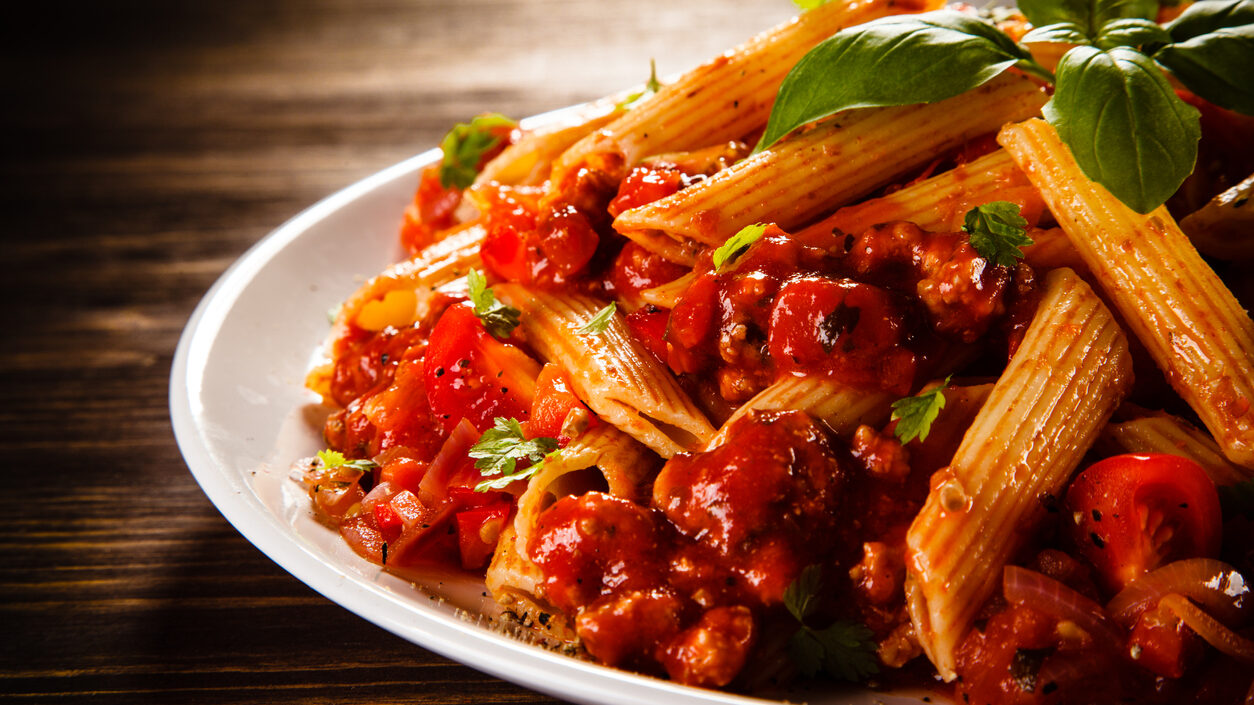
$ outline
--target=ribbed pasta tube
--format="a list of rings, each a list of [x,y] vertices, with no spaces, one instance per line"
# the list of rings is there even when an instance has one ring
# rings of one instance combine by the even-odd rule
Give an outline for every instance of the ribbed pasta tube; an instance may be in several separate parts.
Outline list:
[[[1023,76],[1004,74],[976,89],[939,103],[846,111],[671,196],[620,214],[614,222],[615,229],[648,248],[655,232],[662,232],[679,242],[717,246],[746,225],[760,222],[776,224],[786,230],[808,222],[907,173],[973,137],[995,131],[1005,123],[1036,115],[1047,98],[1037,85]]]
[[[812,224],[798,232],[798,237],[806,241],[814,234],[836,231],[856,235],[875,225],[900,220],[912,222],[923,229],[935,232],[948,232],[960,229],[966,213],[972,208],[994,201],[1009,201],[1019,205],[1023,214],[1034,223],[1045,208],[1038,192],[1006,152],[999,149],[970,162],[880,197],[842,208],[830,216]]]
[[[635,440],[611,426],[602,424],[580,435],[559,452],[550,456],[528,483],[527,488],[519,499],[513,522],[503,531],[485,578],[485,584],[496,601],[523,621],[524,625],[536,629],[553,642],[571,644],[576,637],[569,617],[550,607],[543,595],[541,570],[527,557],[526,546],[542,512],[556,498],[593,489],[606,490],[609,494],[639,501],[647,495],[647,485],[660,465],[660,460]],[[592,469],[598,477],[590,479],[583,472]]]
[[[1254,476],[1254,472],[1235,465],[1228,461],[1212,438],[1181,419],[1165,413],[1158,414],[1107,425],[1099,445],[1110,454],[1129,453],[1163,453],[1185,457],[1197,462],[1216,485],[1233,485]]]
[[[1060,493],[1076,467],[1130,387],[1133,378],[1126,337],[1097,295],[1073,271],[1063,268],[1047,274],[1044,297],[1024,339],[966,433],[948,468],[938,471],[925,504],[907,532],[907,605],[921,645],[945,680],[955,678],[955,650],[984,603],[1000,585],[1002,569],[1043,512],[1042,498]]]
[[[1254,469],[1254,322],[1217,275],[1203,259],[1163,206],[1146,215],[1138,214],[1085,177],[1051,126],[1037,119],[1004,128],[998,139],[1040,190],[1055,217],[1108,296],[1182,398],[1188,402],[1232,461]]]
[[[897,398],[883,392],[854,389],[829,378],[816,375],[783,377],[770,385],[738,408],[709,443],[709,447],[720,446],[724,438],[723,431],[738,419],[753,411],[800,410],[825,423],[837,434],[849,435],[860,425],[882,426],[889,420],[891,403]]]
[[[601,419],[617,427],[667,459],[680,451],[700,449],[714,432],[713,428],[666,368],[647,352],[629,331],[621,316],[615,313],[601,332],[581,334],[577,332],[595,317],[605,303],[590,297],[572,294],[558,294],[517,284],[503,283],[493,287],[496,297],[522,312],[521,323],[529,343],[545,360],[558,363],[569,372],[577,394]]]
[[[657,94],[635,106],[605,128],[583,139],[559,158],[553,169],[553,183],[564,183],[565,175],[592,161],[598,169],[610,162],[626,168],[651,155],[689,150],[747,136],[766,124],[780,84],[797,61],[812,47],[843,28],[895,13],[938,9],[942,3],[935,0],[838,0],[806,12],[798,17],[761,34],[662,87]]]

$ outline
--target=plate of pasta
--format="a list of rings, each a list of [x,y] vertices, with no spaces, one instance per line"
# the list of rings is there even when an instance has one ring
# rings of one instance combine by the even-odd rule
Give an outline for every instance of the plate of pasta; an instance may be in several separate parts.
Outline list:
[[[324,199],[264,238],[224,274],[194,313],[176,352],[169,399],[177,440],[194,475],[218,509],[260,550],[322,594],[395,634],[492,674],[573,701],[593,703],[886,702],[1246,702],[1254,695],[1247,581],[1254,552],[1254,334],[1240,264],[1254,254],[1249,197],[1254,160],[1250,87],[1223,80],[1235,37],[1254,30],[1247,3],[1214,0],[1160,10],[1156,3],[1098,2],[1085,9],[1033,2],[990,14],[924,0],[824,3],[685,74],[595,102],[520,121],[487,112],[453,128],[441,145]]]

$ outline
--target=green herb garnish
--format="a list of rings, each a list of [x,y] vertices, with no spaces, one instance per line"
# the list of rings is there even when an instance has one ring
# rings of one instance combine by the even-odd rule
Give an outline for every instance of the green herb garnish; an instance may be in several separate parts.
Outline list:
[[[1254,115],[1254,0],[1201,0],[1163,28],[1152,22],[1159,4],[1150,0],[1022,0],[1020,8],[1035,27],[1023,42],[1064,42],[1079,45],[1066,52],[1055,77],[1001,31],[973,16],[947,10],[884,18],[841,31],[815,47],[797,63],[782,84],[764,135],[754,151],[761,151],[803,125],[848,109],[937,102],[969,90],[1014,67],[1055,84],[1054,96],[1042,112],[1070,150],[1082,171],[1132,209],[1144,214],[1165,203],[1194,168],[1200,134],[1199,113],[1177,96],[1161,70],[1167,69],[1189,90],[1219,106]]]
[[[767,227],[763,224],[755,224],[746,226],[725,241],[723,245],[716,249],[711,258],[716,272],[721,270],[725,265],[736,258],[751,245],[762,237]]]
[[[1011,267],[1024,256],[1020,248],[1033,244],[1033,240],[1025,235],[1028,222],[1020,214],[1020,207],[1012,202],[997,201],[972,208],[965,216],[963,230],[968,233],[970,244],[981,257],[995,264]]]
[[[441,185],[445,188],[467,188],[473,183],[480,170],[480,163],[485,155],[500,144],[499,129],[503,127],[512,129],[517,126],[517,122],[500,114],[493,113],[474,117],[470,123],[458,123],[446,134],[441,143],[443,156],[438,172]]]
[[[820,630],[806,625],[805,621],[812,613],[816,605],[816,596],[821,586],[821,568],[815,564],[804,569],[787,589],[784,598],[785,606],[802,625],[789,641],[789,653],[798,669],[807,676],[813,676],[822,671],[834,677],[859,683],[878,672],[877,651],[872,632],[865,624],[842,620]]]
[[[580,335],[598,335],[602,333],[606,330],[613,318],[616,311],[616,302],[612,302],[602,308],[584,325],[575,332]]]
[[[322,463],[325,470],[330,470],[343,467],[364,472],[370,472],[377,468],[379,464],[367,459],[348,460],[341,452],[329,449],[319,451],[318,450],[317,457]]]
[[[482,322],[486,330],[497,339],[502,340],[509,338],[513,330],[520,324],[521,311],[497,301],[491,289],[487,287],[485,277],[477,270],[472,268],[467,275],[470,300],[475,314]]]
[[[943,391],[950,384],[950,377],[946,377],[941,384],[930,390],[911,397],[907,397],[893,402],[891,420],[898,421],[893,434],[904,444],[918,438],[921,442],[925,441],[930,432],[930,427],[944,407],[946,402]]]
[[[520,423],[516,419],[496,417],[493,428],[486,430],[468,453],[469,457],[476,459],[475,466],[486,479],[475,486],[476,493],[496,489],[502,489],[517,480],[527,478],[535,474],[549,454],[555,452],[558,446],[557,439],[546,437],[525,439]],[[526,468],[519,470],[516,463],[524,459],[531,464]]]
[[[655,60],[650,59],[650,76],[643,90],[631,93],[616,105],[616,110],[628,110],[634,107],[641,102],[653,96],[660,90],[662,86],[657,77],[656,66]]]

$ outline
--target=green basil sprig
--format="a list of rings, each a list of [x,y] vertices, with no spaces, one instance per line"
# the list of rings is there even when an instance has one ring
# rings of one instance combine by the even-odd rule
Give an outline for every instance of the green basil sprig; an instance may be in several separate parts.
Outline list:
[[[755,151],[762,151],[799,127],[848,109],[934,102],[963,93],[1014,67],[1055,84],[1055,95],[1042,112],[1072,152],[1083,172],[1133,209],[1144,214],[1164,203],[1193,170],[1200,136],[1199,113],[1177,96],[1161,69],[1169,70],[1186,88],[1212,103],[1248,114],[1254,113],[1254,0],[1200,0],[1164,28],[1152,22],[1158,3],[1150,0],[1021,0],[1021,10],[1036,27],[1023,42],[1063,42],[1076,45],[1061,59],[1057,77],[1033,60],[1028,52],[995,27],[967,14],[943,11],[886,18],[841,31],[818,45],[799,61],[782,84],[764,134]]]

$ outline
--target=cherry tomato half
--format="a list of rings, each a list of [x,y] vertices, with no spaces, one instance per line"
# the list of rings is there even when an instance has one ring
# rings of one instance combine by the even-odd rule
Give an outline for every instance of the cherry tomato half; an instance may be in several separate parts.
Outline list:
[[[1221,537],[1221,514],[1217,490],[1202,468],[1192,460],[1165,454],[1128,454],[1108,458],[1089,467],[1074,480],[1067,493],[1066,502],[1073,512],[1072,537],[1081,554],[1096,567],[1105,586],[1117,592],[1138,576],[1168,562],[1191,557],[1212,557],[1218,554]]]

